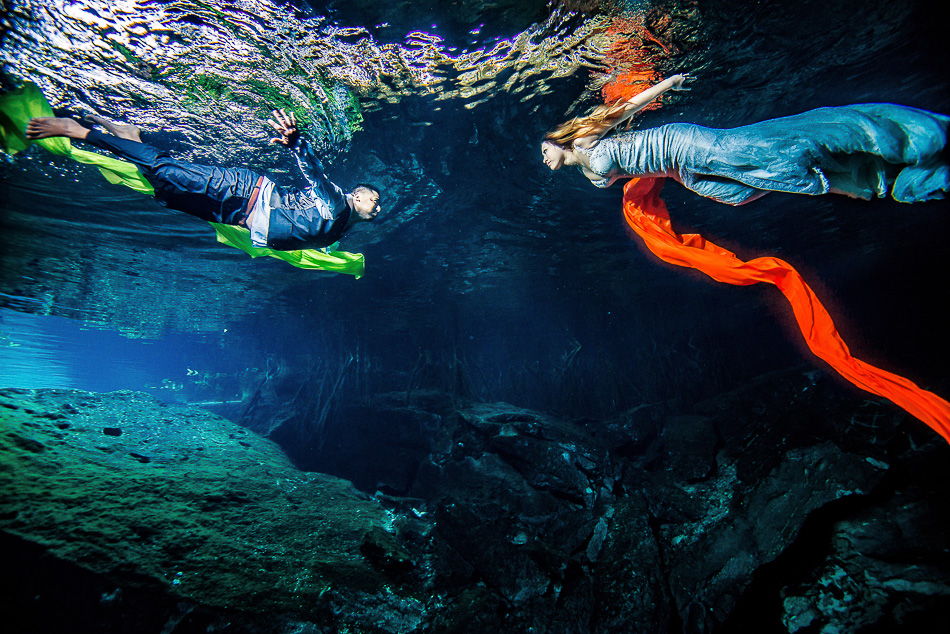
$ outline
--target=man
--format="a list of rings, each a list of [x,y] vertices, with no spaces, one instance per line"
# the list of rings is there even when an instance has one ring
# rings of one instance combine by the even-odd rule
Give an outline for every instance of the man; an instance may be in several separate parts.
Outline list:
[[[328,179],[310,143],[300,136],[294,114],[281,110],[273,111],[273,119],[268,122],[280,136],[270,140],[294,151],[300,168],[310,185],[305,189],[279,187],[267,177],[243,168],[222,168],[180,161],[141,141],[140,131],[136,126],[115,124],[101,117],[90,115],[85,119],[106,129],[108,134],[84,127],[72,118],[34,117],[26,125],[26,138],[32,140],[58,136],[83,141],[112,153],[134,164],[155,190],[156,200],[164,206],[196,216],[206,221],[248,227],[253,246],[288,251],[326,247],[338,241],[343,234],[355,224],[374,220],[380,211],[380,192],[375,186],[359,184],[348,194]]]

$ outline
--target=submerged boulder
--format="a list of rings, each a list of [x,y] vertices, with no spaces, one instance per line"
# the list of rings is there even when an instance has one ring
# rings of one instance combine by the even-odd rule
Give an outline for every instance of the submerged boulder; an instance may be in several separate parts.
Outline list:
[[[812,586],[803,583],[801,570],[787,563],[820,560],[832,547],[828,535],[856,528],[855,507],[890,516],[880,505],[881,491],[893,486],[892,464],[925,450],[907,441],[906,428],[888,405],[862,399],[858,409],[850,397],[837,397],[813,374],[794,369],[761,377],[749,391],[737,390],[692,406],[658,404],[640,407],[606,421],[571,422],[503,403],[449,405],[435,398],[410,404],[395,394],[364,405],[357,420],[366,428],[372,422],[437,420],[425,433],[416,421],[401,426],[421,432],[413,454],[386,448],[406,432],[391,428],[382,434],[361,433],[333,448],[342,455],[365,454],[359,464],[361,482],[386,482],[389,473],[404,473],[404,490],[433,520],[430,544],[438,588],[461,601],[437,617],[465,631],[502,631],[601,632],[739,632],[816,623],[843,624],[842,619],[823,612],[821,567],[812,572]],[[897,596],[905,614],[929,613],[942,596],[943,582],[922,586],[923,578],[941,579],[950,567],[938,557],[931,567],[898,572],[914,560],[891,552],[901,564],[871,566],[884,581],[868,579],[857,600],[872,611],[861,626],[873,626],[884,612],[870,608]],[[882,532],[880,541],[915,524],[911,503],[893,509],[901,528]],[[928,525],[921,552],[941,553],[934,527]],[[877,422],[871,434],[854,424],[854,411]],[[483,606],[475,621],[461,605]],[[930,489],[920,484],[909,496],[913,502]],[[930,438],[929,451],[946,452]]]
[[[946,448],[931,446],[914,452],[897,463],[874,504],[861,505],[846,515],[832,520],[825,528],[830,537],[828,549],[813,560],[799,579],[788,579],[779,592],[783,623],[789,632],[830,631],[848,632],[883,631],[936,632],[946,629],[942,616],[950,605],[950,529],[946,520],[946,501],[950,492],[950,482],[946,477]]]
[[[146,631],[270,634],[363,632],[400,634],[505,632],[690,634],[759,631],[883,631],[903,626],[921,632],[950,598],[950,567],[941,512],[948,490],[946,446],[915,427],[909,434],[897,420],[860,435],[840,421],[839,407],[812,378],[789,373],[764,379],[775,399],[752,401],[739,391],[680,411],[669,405],[645,406],[606,421],[571,422],[503,403],[471,404],[436,395],[385,395],[342,409],[353,421],[331,421],[318,439],[329,475],[297,470],[274,443],[200,409],[166,406],[143,394],[97,394],[60,390],[0,390],[0,548],[13,569],[4,587],[14,620],[77,632]],[[73,606],[71,617],[52,622],[57,602]],[[883,420],[888,406],[866,402],[862,409]]]
[[[9,546],[25,540],[43,558],[52,557],[75,566],[77,577],[98,572],[105,606],[117,596],[139,593],[166,604],[170,611],[155,615],[167,623],[179,602],[249,622],[316,622],[408,632],[420,623],[424,602],[398,589],[386,567],[408,558],[392,531],[392,515],[346,481],[321,474],[299,472],[276,445],[201,409],[165,406],[148,395],[126,392],[99,394],[65,390],[5,390],[0,393],[0,532]],[[22,615],[39,632],[49,616],[27,605]]]

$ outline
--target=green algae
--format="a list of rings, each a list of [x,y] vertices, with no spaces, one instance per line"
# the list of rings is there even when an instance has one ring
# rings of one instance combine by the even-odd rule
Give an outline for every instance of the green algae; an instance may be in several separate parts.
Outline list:
[[[325,604],[324,593],[390,594],[402,604],[418,605],[420,601],[392,587],[393,580],[364,557],[360,548],[368,539],[378,548],[392,548],[384,557],[401,563],[407,555],[387,529],[392,522],[386,511],[341,479],[296,470],[274,444],[201,409],[166,407],[147,395],[125,392],[101,395],[69,390],[42,391],[0,390],[0,529],[44,546],[54,555],[125,583],[158,584],[179,595],[212,606],[256,612],[278,612],[313,616]]]
[[[282,77],[303,96],[303,101],[267,81],[250,77],[235,86],[226,78],[210,73],[200,73],[187,77],[183,82],[171,84],[175,89],[183,94],[183,105],[193,107],[207,106],[217,101],[233,102],[254,109],[257,117],[263,120],[268,118],[273,110],[282,109],[294,112],[302,129],[320,127],[323,119],[340,128],[347,137],[362,129],[362,109],[355,94],[341,86],[346,95],[339,104],[334,83],[321,75],[309,80],[302,74],[283,73]],[[321,98],[313,86],[319,86],[325,99]]]
[[[190,80],[185,84],[185,90],[186,98],[190,98],[196,100],[204,100],[209,98],[217,100],[226,99],[230,98],[231,91],[226,81],[219,77],[206,73],[198,73]]]
[[[107,42],[111,47],[122,55],[128,63],[136,63],[141,61],[129,48],[118,42],[112,39],[108,39]]]
[[[245,79],[242,85],[232,87],[227,82],[200,74],[192,79],[188,79],[181,88],[187,96],[185,101],[202,102],[209,94],[218,99],[225,99],[248,106],[254,106],[241,93],[248,89],[260,97],[266,106],[258,109],[257,115],[266,119],[272,110],[281,108],[294,111],[300,123],[311,127],[318,119],[310,115],[312,110],[317,110],[329,121],[333,121],[332,113],[314,88],[316,84],[331,105],[335,105],[334,88],[343,87],[347,95],[347,103],[339,108],[345,118],[345,132],[348,137],[361,129],[362,115],[358,100],[354,94],[339,83],[330,79],[321,71],[312,77],[293,57],[285,59],[290,66],[278,74],[307,99],[307,103],[302,104],[268,82],[252,78]],[[228,16],[211,4],[197,1],[198,6],[215,15],[219,19],[214,23],[229,31],[234,37],[254,48],[266,59],[275,58],[270,50],[230,21]],[[253,66],[234,61],[235,65],[251,68]]]

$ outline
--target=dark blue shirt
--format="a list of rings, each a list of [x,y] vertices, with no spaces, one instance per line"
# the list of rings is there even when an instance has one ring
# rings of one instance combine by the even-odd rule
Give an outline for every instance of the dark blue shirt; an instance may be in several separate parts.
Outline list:
[[[292,250],[322,248],[337,242],[346,230],[352,212],[346,201],[346,196],[342,189],[328,179],[324,172],[324,167],[308,141],[301,136],[294,151],[300,169],[310,185],[306,189],[275,187],[270,200],[270,217],[267,244],[270,248],[281,250]]]

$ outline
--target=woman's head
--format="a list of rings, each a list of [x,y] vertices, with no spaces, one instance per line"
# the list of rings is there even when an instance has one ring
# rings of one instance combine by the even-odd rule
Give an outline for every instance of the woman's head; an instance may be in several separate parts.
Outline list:
[[[542,153],[542,161],[552,170],[557,170],[564,165],[570,150],[566,149],[555,143],[549,140],[543,140],[541,145]]]
[[[616,125],[628,109],[626,102],[619,102],[598,106],[585,116],[577,117],[558,125],[547,132],[542,139],[542,153],[544,145],[548,144],[564,151],[571,151],[576,140],[586,137],[594,137],[599,138]]]

